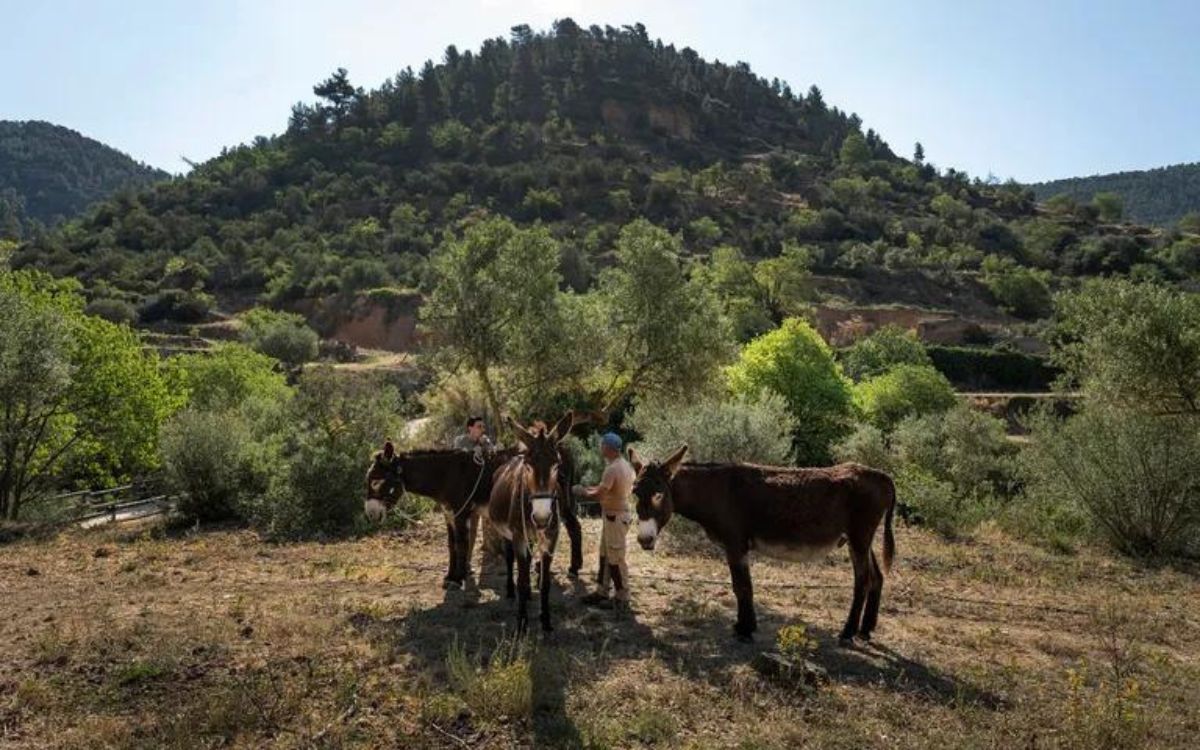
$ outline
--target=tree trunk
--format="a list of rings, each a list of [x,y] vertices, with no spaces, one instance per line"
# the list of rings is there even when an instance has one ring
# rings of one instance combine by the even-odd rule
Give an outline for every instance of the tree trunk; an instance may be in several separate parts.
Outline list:
[[[491,416],[498,445],[501,432],[507,428],[503,424],[501,417],[501,412],[497,396],[493,385],[488,374],[487,367],[477,365],[476,369],[478,376],[485,391],[485,395],[488,401],[488,407],[492,412]]]

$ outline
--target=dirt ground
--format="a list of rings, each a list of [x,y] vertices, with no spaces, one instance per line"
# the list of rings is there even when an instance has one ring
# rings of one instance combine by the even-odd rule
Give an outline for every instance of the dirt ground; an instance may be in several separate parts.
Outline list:
[[[851,572],[844,550],[809,566],[758,560],[753,567],[761,629],[754,645],[732,639],[733,603],[724,560],[680,524],[652,554],[630,546],[636,612],[626,622],[577,602],[586,586],[565,580],[565,549],[555,558],[554,634],[512,639],[516,604],[505,599],[499,571],[491,565],[467,591],[442,591],[446,532],[433,519],[412,529],[337,543],[266,544],[247,530],[168,534],[156,526],[68,532],[53,538],[0,545],[0,748],[315,747],[615,747],[770,748],[813,747],[1192,747],[1200,725],[1200,585],[1195,571],[1141,567],[1094,550],[1067,557],[1031,548],[986,528],[972,541],[948,543],[917,529],[898,528],[898,563],[885,588],[881,621],[873,643],[839,649],[835,637],[849,603]],[[797,651],[828,672],[829,682],[814,687],[760,673],[755,662],[785,626]],[[594,567],[596,526],[585,522],[587,569]]]

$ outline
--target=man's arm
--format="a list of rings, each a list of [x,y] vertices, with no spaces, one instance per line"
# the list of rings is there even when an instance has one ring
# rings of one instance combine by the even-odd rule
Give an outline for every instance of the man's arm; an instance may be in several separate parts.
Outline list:
[[[616,480],[615,474],[611,463],[605,470],[602,476],[600,485],[584,488],[584,493],[586,497],[595,498],[607,493],[612,489]]]

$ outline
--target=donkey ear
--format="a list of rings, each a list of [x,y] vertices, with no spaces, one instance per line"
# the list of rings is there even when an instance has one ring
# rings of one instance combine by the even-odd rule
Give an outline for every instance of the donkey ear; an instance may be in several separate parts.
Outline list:
[[[669,476],[673,476],[678,470],[689,449],[688,445],[684,444],[674,453],[663,462],[662,466]]]
[[[527,449],[534,442],[533,437],[529,430],[517,422],[515,418],[508,416],[507,420],[510,426],[513,430],[517,440],[521,444],[522,448]]]
[[[628,450],[628,458],[631,465],[634,469],[636,473],[640,474],[644,466],[644,464],[640,457],[632,446]]]
[[[575,415],[574,411],[570,411],[561,418],[556,424],[550,436],[557,441],[561,441],[567,437],[574,425],[575,421]]]

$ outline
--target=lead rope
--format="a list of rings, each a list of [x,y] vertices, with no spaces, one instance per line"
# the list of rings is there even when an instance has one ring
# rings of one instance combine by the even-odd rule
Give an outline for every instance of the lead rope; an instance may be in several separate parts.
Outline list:
[[[474,497],[481,483],[483,475],[486,471],[486,461],[483,460],[482,456],[476,455],[475,462],[481,467],[474,486],[463,505],[452,517],[456,519],[471,505]]]

